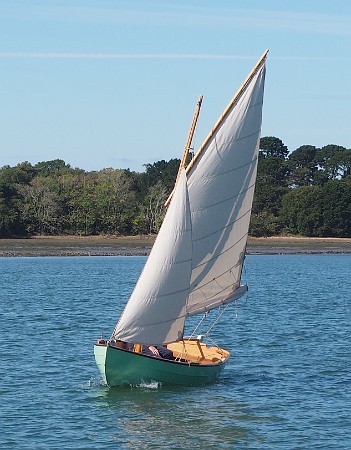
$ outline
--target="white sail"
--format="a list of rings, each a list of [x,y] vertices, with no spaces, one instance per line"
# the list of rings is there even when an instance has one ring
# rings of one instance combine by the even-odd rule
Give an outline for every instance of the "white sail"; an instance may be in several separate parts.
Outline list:
[[[265,54],[223,115],[187,170],[187,174],[183,170],[176,186],[170,205],[156,241],[132,295],[113,333],[113,337],[124,341],[145,344],[160,344],[180,340],[183,336],[185,318],[230,302],[244,294],[248,288],[240,284],[256,178],[261,125],[265,72]]]
[[[120,319],[113,334],[114,338],[129,342],[137,342],[143,344],[159,344],[181,339],[186,315],[186,302],[189,294],[192,254],[192,247],[190,213],[187,189],[186,175],[183,168],[175,190],[174,196],[154,245],[136,286]]]
[[[188,186],[193,234],[193,264],[190,293],[187,309],[189,316],[210,309],[240,297],[246,290],[245,286],[240,287],[240,280],[246,245],[256,177],[261,126],[265,70],[265,65],[262,65],[235,104],[231,108],[191,169],[188,176]]]

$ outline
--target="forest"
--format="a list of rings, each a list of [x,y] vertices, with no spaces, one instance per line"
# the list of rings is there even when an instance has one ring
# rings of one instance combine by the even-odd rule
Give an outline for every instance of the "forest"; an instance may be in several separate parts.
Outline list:
[[[62,159],[36,163],[22,162],[13,167],[3,166],[0,170],[0,238],[15,237],[29,237],[39,235],[76,235],[80,236],[99,235],[132,235],[157,233],[165,212],[164,204],[173,187],[180,160],[160,161],[145,165],[145,171],[141,173],[123,169],[106,168],[102,170],[89,172],[71,166]],[[310,145],[303,145],[290,153],[280,138],[274,137],[262,137],[260,143],[257,180],[249,234],[256,237],[297,235],[313,237],[351,237],[351,149],[330,144],[320,148]]]

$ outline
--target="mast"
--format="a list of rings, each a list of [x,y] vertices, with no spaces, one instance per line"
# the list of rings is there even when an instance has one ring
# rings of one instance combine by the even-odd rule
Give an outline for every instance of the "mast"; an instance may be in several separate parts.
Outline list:
[[[216,132],[231,110],[233,106],[237,103],[241,96],[245,91],[246,88],[249,84],[266,59],[269,50],[267,49],[261,57],[251,72],[241,86],[235,95],[232,99],[223,113],[211,131],[206,138],[202,145],[197,152],[194,157],[186,168],[186,173],[188,174],[194,164],[200,156],[205,148],[212,137]]]
[[[182,170],[185,166],[187,159],[191,146],[192,141],[195,130],[199,115],[203,97],[204,96],[200,95],[196,107],[193,119],[187,140],[185,146],[182,158],[179,167],[175,183],[176,184],[179,178],[180,174]],[[165,203],[165,205],[167,208],[169,204],[173,195],[173,191],[172,191]]]

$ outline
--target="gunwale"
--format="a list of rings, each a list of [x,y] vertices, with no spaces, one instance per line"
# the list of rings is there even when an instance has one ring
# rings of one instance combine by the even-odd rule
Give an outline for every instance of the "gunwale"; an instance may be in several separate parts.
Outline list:
[[[108,341],[98,340],[94,342],[94,346],[106,347],[123,352],[129,353],[139,357],[147,358],[152,360],[155,359],[160,360],[167,363],[196,366],[200,366],[204,367],[209,366],[216,366],[224,364],[227,362],[230,356],[230,352],[217,346],[212,346],[210,347],[206,344],[195,339],[181,341],[172,343],[167,345],[167,348],[171,349],[175,355],[175,359],[171,360],[148,355],[114,345]],[[203,353],[203,357],[193,351],[199,349],[199,345]],[[183,342],[185,342],[185,348],[190,349],[183,352]],[[216,358],[216,354],[221,357]]]

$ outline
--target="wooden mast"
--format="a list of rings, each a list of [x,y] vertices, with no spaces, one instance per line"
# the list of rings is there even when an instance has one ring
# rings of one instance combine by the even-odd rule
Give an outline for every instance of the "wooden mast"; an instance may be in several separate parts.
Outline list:
[[[182,158],[179,167],[176,179],[175,184],[176,185],[182,169],[185,167],[192,141],[196,126],[199,115],[203,97],[204,96],[200,95],[197,104],[193,119],[187,140],[185,146]],[[167,208],[173,195],[173,190],[172,192],[165,203],[165,205]]]

